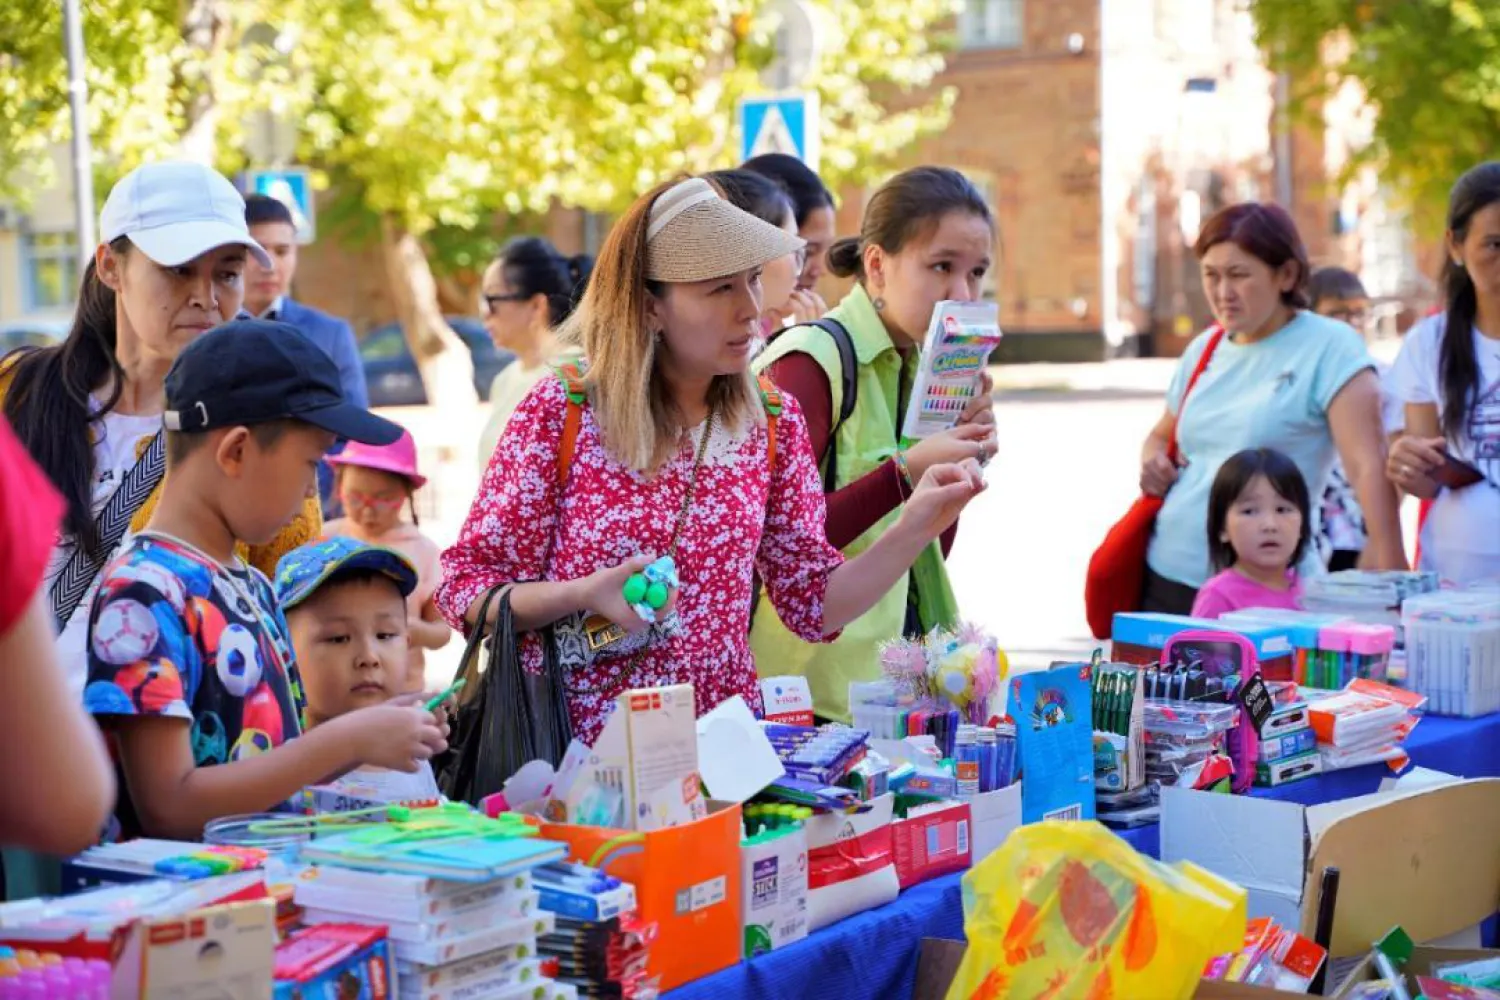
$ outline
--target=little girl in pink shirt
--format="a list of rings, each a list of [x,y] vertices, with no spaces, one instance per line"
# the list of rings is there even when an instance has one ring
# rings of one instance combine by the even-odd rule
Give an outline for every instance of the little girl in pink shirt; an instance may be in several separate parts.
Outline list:
[[[1308,486],[1294,462],[1282,452],[1264,448],[1241,451],[1226,461],[1218,471],[1210,493],[1208,530],[1210,555],[1218,572],[1198,592],[1192,611],[1194,617],[1215,618],[1242,608],[1300,608],[1302,588],[1296,569],[1310,541],[1310,504]]]

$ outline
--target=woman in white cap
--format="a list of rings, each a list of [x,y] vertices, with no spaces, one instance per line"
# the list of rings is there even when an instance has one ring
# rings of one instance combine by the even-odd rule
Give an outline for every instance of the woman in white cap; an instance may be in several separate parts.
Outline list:
[[[94,580],[124,539],[148,520],[165,471],[162,426],[164,376],[183,347],[205,331],[236,316],[241,307],[247,255],[269,267],[269,259],[245,227],[243,198],[230,182],[209,167],[184,161],[145,164],[123,177],[110,192],[100,217],[100,243],[84,274],[71,332],[62,343],[12,356],[0,363],[0,399],[19,438],[65,499],[67,511],[60,543],[49,564],[44,583],[59,636],[58,653],[74,692],[81,697],[86,671],[84,651]],[[252,564],[271,574],[281,553],[316,537],[321,525],[315,499],[268,549],[244,553]]]
[[[457,543],[443,555],[445,577],[436,602],[455,628],[472,629],[490,589],[509,582],[515,626],[530,631],[553,625],[572,724],[580,738],[593,742],[622,690],[691,682],[700,714],[734,694],[761,705],[747,634],[753,573],[758,571],[778,615],[808,641],[831,638],[888,590],[983,486],[977,463],[932,466],[904,507],[900,520],[870,549],[848,562],[826,540],[822,486],[799,407],[748,371],[761,308],[761,267],[802,248],[803,240],[730,205],[702,178],[659,187],[639,200],[610,231],[584,299],[563,333],[580,341],[589,365],[579,378],[545,380],[527,396],[506,428]],[[673,554],[681,586],[649,626],[625,597],[626,582],[657,556]],[[585,612],[604,617],[627,635],[581,656],[569,637],[576,622],[593,637]],[[542,639],[531,631],[521,638],[521,662],[533,672],[543,665]]]

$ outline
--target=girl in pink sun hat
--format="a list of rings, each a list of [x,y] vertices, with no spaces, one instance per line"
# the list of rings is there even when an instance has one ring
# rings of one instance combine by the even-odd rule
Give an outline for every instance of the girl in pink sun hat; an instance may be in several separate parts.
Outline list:
[[[441,580],[439,546],[419,530],[413,494],[427,482],[418,470],[416,445],[409,431],[403,431],[401,438],[387,446],[370,446],[351,441],[342,452],[327,459],[337,472],[336,486],[347,516],[325,524],[325,536],[344,535],[369,544],[394,549],[407,557],[418,571],[418,586],[408,599],[409,636],[410,650],[404,691],[420,691],[424,688],[425,650],[442,648],[453,634],[438,612],[432,598]],[[410,521],[403,518],[403,511],[410,512]]]

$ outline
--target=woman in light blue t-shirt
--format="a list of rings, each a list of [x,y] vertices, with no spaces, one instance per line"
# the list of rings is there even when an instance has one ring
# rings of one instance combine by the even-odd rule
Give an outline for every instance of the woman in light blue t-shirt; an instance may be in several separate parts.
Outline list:
[[[1377,371],[1360,336],[1347,324],[1317,315],[1307,309],[1308,258],[1291,217],[1277,205],[1249,203],[1223,208],[1204,224],[1195,246],[1206,297],[1224,334],[1185,404],[1183,397],[1189,377],[1209,344],[1211,334],[1200,335],[1185,351],[1168,393],[1166,411],[1143,444],[1141,488],[1165,500],[1148,553],[1144,610],[1186,615],[1198,589],[1211,574],[1206,522],[1208,494],[1219,466],[1231,455],[1248,448],[1274,448],[1292,457],[1314,495],[1320,495],[1337,454],[1366,514],[1369,541],[1361,564],[1370,568],[1405,568],[1394,492],[1384,476],[1386,448]],[[1165,453],[1175,429],[1182,459],[1174,466]],[[1301,568],[1304,575],[1322,572],[1313,554]]]

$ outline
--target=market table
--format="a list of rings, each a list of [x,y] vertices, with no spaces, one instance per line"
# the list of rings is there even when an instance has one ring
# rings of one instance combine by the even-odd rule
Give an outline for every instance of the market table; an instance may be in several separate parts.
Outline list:
[[[895,901],[815,932],[805,940],[671,991],[665,1000],[906,1000],[911,996],[921,939],[927,937],[962,939],[961,875],[953,874],[910,888]],[[1500,777],[1500,713],[1473,720],[1424,717],[1408,739],[1407,749],[1416,765],[1464,777]],[[1329,773],[1274,789],[1253,789],[1253,795],[1310,805],[1373,793],[1389,770],[1383,763]],[[1156,824],[1120,832],[1137,849],[1155,858],[1159,852],[1159,828]],[[1486,944],[1494,945],[1498,921],[1491,919],[1484,930]]]

